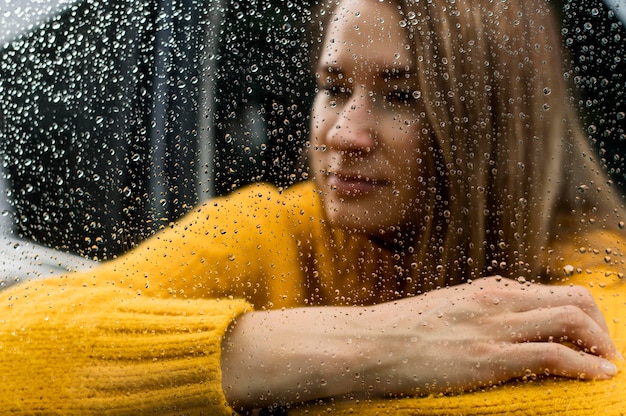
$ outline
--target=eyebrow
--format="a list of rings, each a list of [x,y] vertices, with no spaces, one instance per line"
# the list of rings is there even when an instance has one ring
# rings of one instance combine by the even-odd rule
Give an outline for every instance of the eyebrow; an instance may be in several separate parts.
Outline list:
[[[416,75],[416,70],[413,68],[408,68],[404,67],[400,68],[395,67],[393,68],[386,69],[381,72],[381,76],[396,80],[406,79],[410,79]]]
[[[377,77],[389,80],[399,80],[410,79],[416,76],[417,73],[415,69],[411,67],[390,67],[388,68],[384,68],[378,72]],[[316,72],[333,77],[345,76],[342,66],[324,65],[320,65],[316,67]]]
[[[315,69],[315,72],[320,73],[331,74],[335,75],[335,74],[339,75],[343,74],[343,70],[340,66],[326,65],[317,65]]]

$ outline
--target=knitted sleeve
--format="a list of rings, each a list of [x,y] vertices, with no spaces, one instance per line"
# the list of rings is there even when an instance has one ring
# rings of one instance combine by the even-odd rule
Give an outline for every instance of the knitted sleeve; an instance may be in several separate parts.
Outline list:
[[[223,397],[220,363],[221,342],[228,327],[238,315],[250,309],[252,304],[260,308],[282,307],[302,303],[302,273],[298,257],[297,229],[308,229],[313,214],[301,212],[302,196],[311,200],[312,187],[297,187],[286,195],[267,185],[255,185],[200,207],[127,254],[90,271],[25,282],[0,292],[0,413],[79,415],[196,414],[216,415],[233,413]]]
[[[133,293],[121,291],[113,286],[65,286],[56,284],[31,287],[20,287],[3,292],[0,316],[0,406],[3,414],[88,415],[194,414],[233,415],[222,392],[220,363],[221,341],[230,323],[250,306],[243,300],[187,300],[146,298]]]
[[[302,304],[304,272],[301,267],[298,243],[320,220],[314,221],[319,208],[311,201],[314,194],[312,185],[295,186],[287,192],[280,192],[270,185],[255,184],[240,190],[224,198],[216,198],[203,206],[197,207],[181,219],[162,230],[130,252],[92,271],[80,275],[86,282],[105,281],[147,296],[189,299],[233,296],[248,299],[257,309],[288,307]],[[316,209],[303,210],[307,200]]]

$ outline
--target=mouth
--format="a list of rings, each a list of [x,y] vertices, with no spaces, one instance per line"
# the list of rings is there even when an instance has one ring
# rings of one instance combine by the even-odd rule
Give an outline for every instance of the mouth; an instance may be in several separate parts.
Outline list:
[[[354,196],[366,194],[372,192],[378,187],[386,185],[388,181],[352,173],[348,173],[330,172],[328,175],[328,183],[333,191],[346,196]]]

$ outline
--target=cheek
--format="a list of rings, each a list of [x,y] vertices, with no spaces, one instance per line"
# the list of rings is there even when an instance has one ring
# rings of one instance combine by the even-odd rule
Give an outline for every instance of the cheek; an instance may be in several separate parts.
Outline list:
[[[309,162],[314,172],[316,172],[323,168],[325,164],[324,160],[328,154],[325,150],[326,146],[326,137],[332,124],[332,115],[321,101],[326,97],[318,97],[315,101],[311,113],[310,140],[311,146],[309,152]]]
[[[395,125],[387,130],[388,134],[392,139],[387,142],[390,154],[394,164],[401,167],[400,170],[415,170],[417,162],[423,158],[423,144],[424,138],[420,136],[420,132],[416,125],[411,126],[403,125]]]
[[[319,141],[323,134],[322,132],[328,130],[328,120],[329,114],[324,102],[325,98],[321,93],[318,93],[313,103],[311,111],[311,125],[312,141]]]
[[[312,146],[309,152],[309,158],[310,172],[313,179],[318,180],[323,177],[324,166],[326,165],[322,158],[322,154],[319,150],[315,150],[315,146]]]
[[[417,123],[407,128],[403,128],[402,133],[397,135],[403,140],[396,142],[393,151],[393,164],[399,168],[395,169],[399,187],[403,189],[399,190],[407,195],[413,195],[417,194],[419,187],[418,185],[420,177],[425,177],[430,174],[429,161],[430,156],[424,147],[425,142],[429,140],[421,136]]]

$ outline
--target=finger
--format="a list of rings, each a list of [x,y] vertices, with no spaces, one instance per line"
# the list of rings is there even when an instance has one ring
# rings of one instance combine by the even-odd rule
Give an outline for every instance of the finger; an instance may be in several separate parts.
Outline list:
[[[524,312],[509,314],[505,317],[506,326],[510,331],[510,341],[515,342],[535,342],[544,341],[568,344],[574,348],[589,353],[607,358],[618,358],[618,352],[607,330],[601,326],[585,312],[576,306],[566,305],[547,309],[538,309]]]
[[[574,350],[557,343],[544,343],[531,343],[511,344],[506,350],[510,355],[509,360],[514,360],[513,364],[503,365],[494,371],[502,371],[501,377],[510,379],[533,375],[551,375],[589,380],[598,379],[608,379],[614,376],[617,372],[616,366],[606,359]]]
[[[571,305],[578,307],[592,318],[603,330],[608,331],[608,327],[603,315],[590,292],[581,286],[559,286],[535,284],[520,284],[516,281],[495,277],[483,279],[482,291],[484,296],[491,297],[493,301],[503,305],[508,305],[509,310],[521,312],[542,308],[554,308],[562,306]]]
[[[553,295],[554,299],[544,300],[544,304],[547,304],[552,307],[567,305],[572,305],[578,307],[593,319],[603,330],[608,331],[608,327],[603,315],[598,306],[594,298],[588,290],[581,286],[548,286],[538,285],[538,290],[547,291],[549,295]]]

